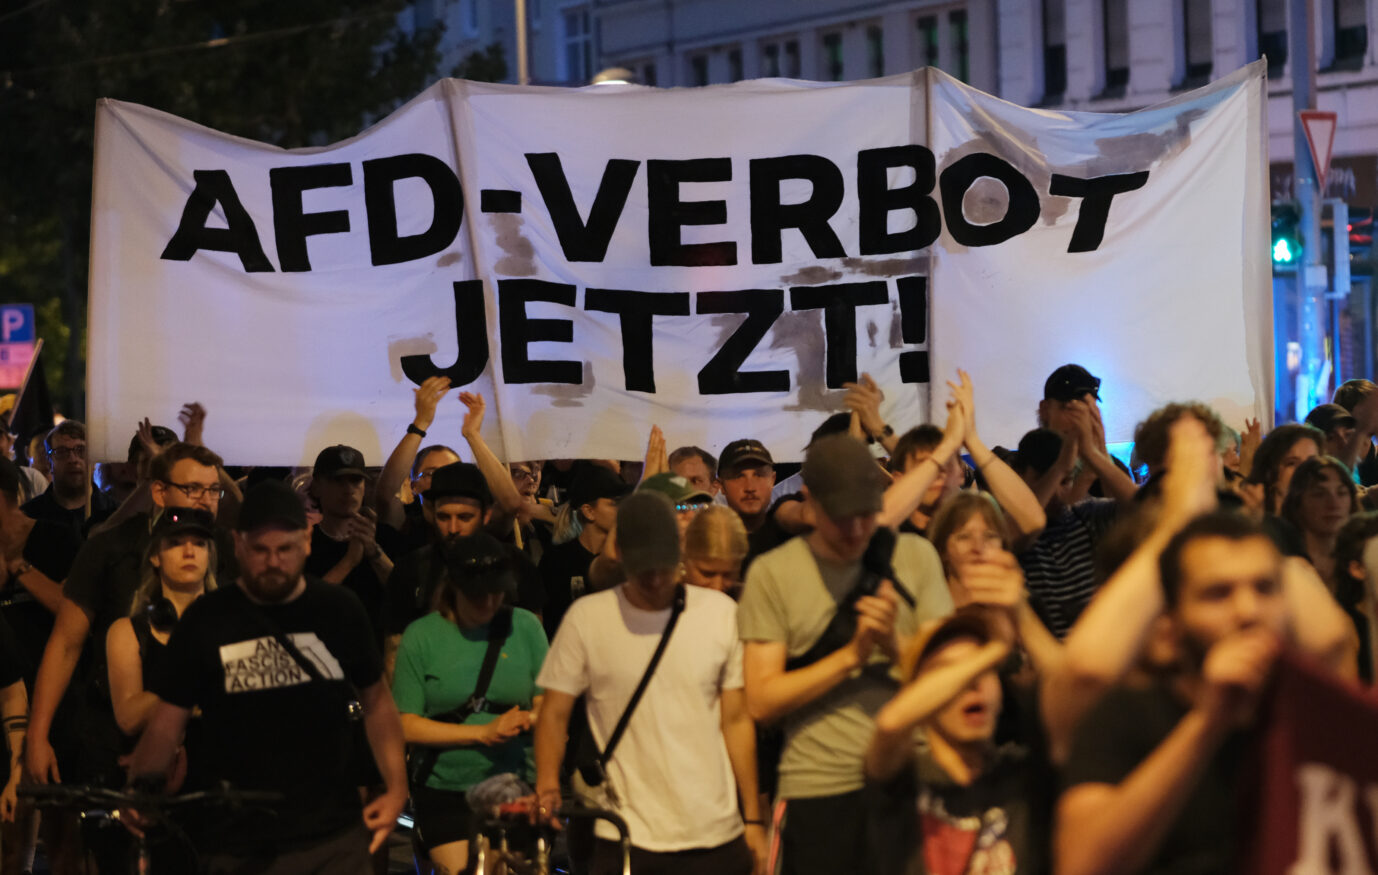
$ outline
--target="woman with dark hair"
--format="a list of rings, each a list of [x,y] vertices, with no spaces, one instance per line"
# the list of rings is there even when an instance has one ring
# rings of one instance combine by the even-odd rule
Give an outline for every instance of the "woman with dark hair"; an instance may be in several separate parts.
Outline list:
[[[1338,533],[1350,516],[1359,511],[1357,491],[1347,466],[1331,456],[1313,456],[1300,463],[1291,477],[1288,490],[1282,502],[1280,515],[1301,534],[1307,556],[1322,579],[1333,588],[1335,577],[1334,551]]]
[[[1334,578],[1329,583],[1337,601],[1354,624],[1358,640],[1358,676],[1368,685],[1375,681],[1374,642],[1378,632],[1378,602],[1375,598],[1375,585],[1378,581],[1378,512],[1365,512],[1350,517],[1338,532],[1334,550]]]
[[[502,607],[505,595],[516,587],[510,558],[503,545],[485,532],[458,539],[446,548],[446,573],[432,612],[408,625],[398,649],[392,692],[400,714],[405,741],[412,746],[410,768],[419,844],[439,871],[460,872],[467,866],[470,837],[473,832],[468,790],[497,776],[514,775],[529,782],[534,776],[530,732],[542,694],[535,681],[549,645],[539,619],[528,610]],[[478,689],[489,647],[497,647],[486,689]]]
[[[1287,494],[1291,478],[1298,465],[1307,459],[1319,455],[1324,442],[1324,435],[1320,430],[1308,425],[1292,423],[1277,427],[1263,440],[1255,453],[1248,477],[1249,481],[1264,486],[1264,509],[1267,514],[1278,515],[1284,498]]]
[[[169,634],[188,605],[215,586],[216,548],[213,533],[214,520],[209,512],[198,508],[167,508],[160,514],[143,560],[141,585],[135,595],[131,614],[114,622],[107,633],[106,645],[111,697],[116,721],[127,736],[138,737],[159,699],[147,689],[146,678],[161,670]]]

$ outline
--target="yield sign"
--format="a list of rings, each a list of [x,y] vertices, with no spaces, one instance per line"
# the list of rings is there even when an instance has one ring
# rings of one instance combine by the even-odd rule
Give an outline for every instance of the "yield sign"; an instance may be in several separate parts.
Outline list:
[[[1301,110],[1298,114],[1306,136],[1317,174],[1318,188],[1321,197],[1325,196],[1327,175],[1333,152],[1333,145],[1337,124],[1337,113],[1331,111]]]

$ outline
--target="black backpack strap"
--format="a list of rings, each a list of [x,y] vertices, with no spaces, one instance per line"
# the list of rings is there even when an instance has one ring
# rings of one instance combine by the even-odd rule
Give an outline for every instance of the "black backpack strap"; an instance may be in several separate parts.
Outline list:
[[[680,584],[677,588],[670,615],[657,647],[637,687],[623,712],[606,745],[599,757],[600,762],[605,766],[612,756],[626,730],[630,720],[652,677],[666,649],[671,635],[684,608],[686,595],[684,585]]]

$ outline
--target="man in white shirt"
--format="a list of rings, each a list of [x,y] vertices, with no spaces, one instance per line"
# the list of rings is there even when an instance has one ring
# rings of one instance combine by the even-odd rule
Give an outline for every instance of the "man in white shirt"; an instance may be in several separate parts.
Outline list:
[[[546,691],[535,732],[538,814],[549,817],[560,805],[560,775],[570,711],[579,695],[585,695],[590,729],[599,751],[604,751],[676,611],[678,615],[661,658],[606,765],[606,780],[597,788],[598,804],[613,808],[627,821],[633,846],[632,871],[673,875],[747,875],[764,859],[766,843],[756,787],[754,727],[746,711],[735,603],[720,592],[678,584],[679,536],[674,510],[662,494],[640,491],[623,500],[617,511],[617,541],[627,583],[575,601],[563,620],[536,683]],[[597,875],[622,871],[612,827],[599,823],[592,870]]]

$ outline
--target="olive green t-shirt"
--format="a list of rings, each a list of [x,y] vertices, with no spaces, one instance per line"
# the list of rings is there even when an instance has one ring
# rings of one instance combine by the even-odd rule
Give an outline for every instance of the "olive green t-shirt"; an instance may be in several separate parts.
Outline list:
[[[874,729],[873,716],[898,688],[869,672],[857,672],[821,697],[784,717],[786,739],[779,770],[780,798],[811,798],[849,793],[864,787],[863,758]],[[843,599],[856,583],[862,570],[861,561],[839,564],[816,558],[805,537],[797,537],[759,557],[750,567],[739,607],[739,632],[743,642],[784,642],[790,659],[804,654],[820,638]],[[903,586],[914,598],[915,608],[901,598],[895,627],[902,641],[914,635],[922,623],[951,614],[953,604],[937,553],[929,541],[912,534],[899,534],[893,558],[897,587]],[[871,659],[882,663],[886,658],[877,652]]]

